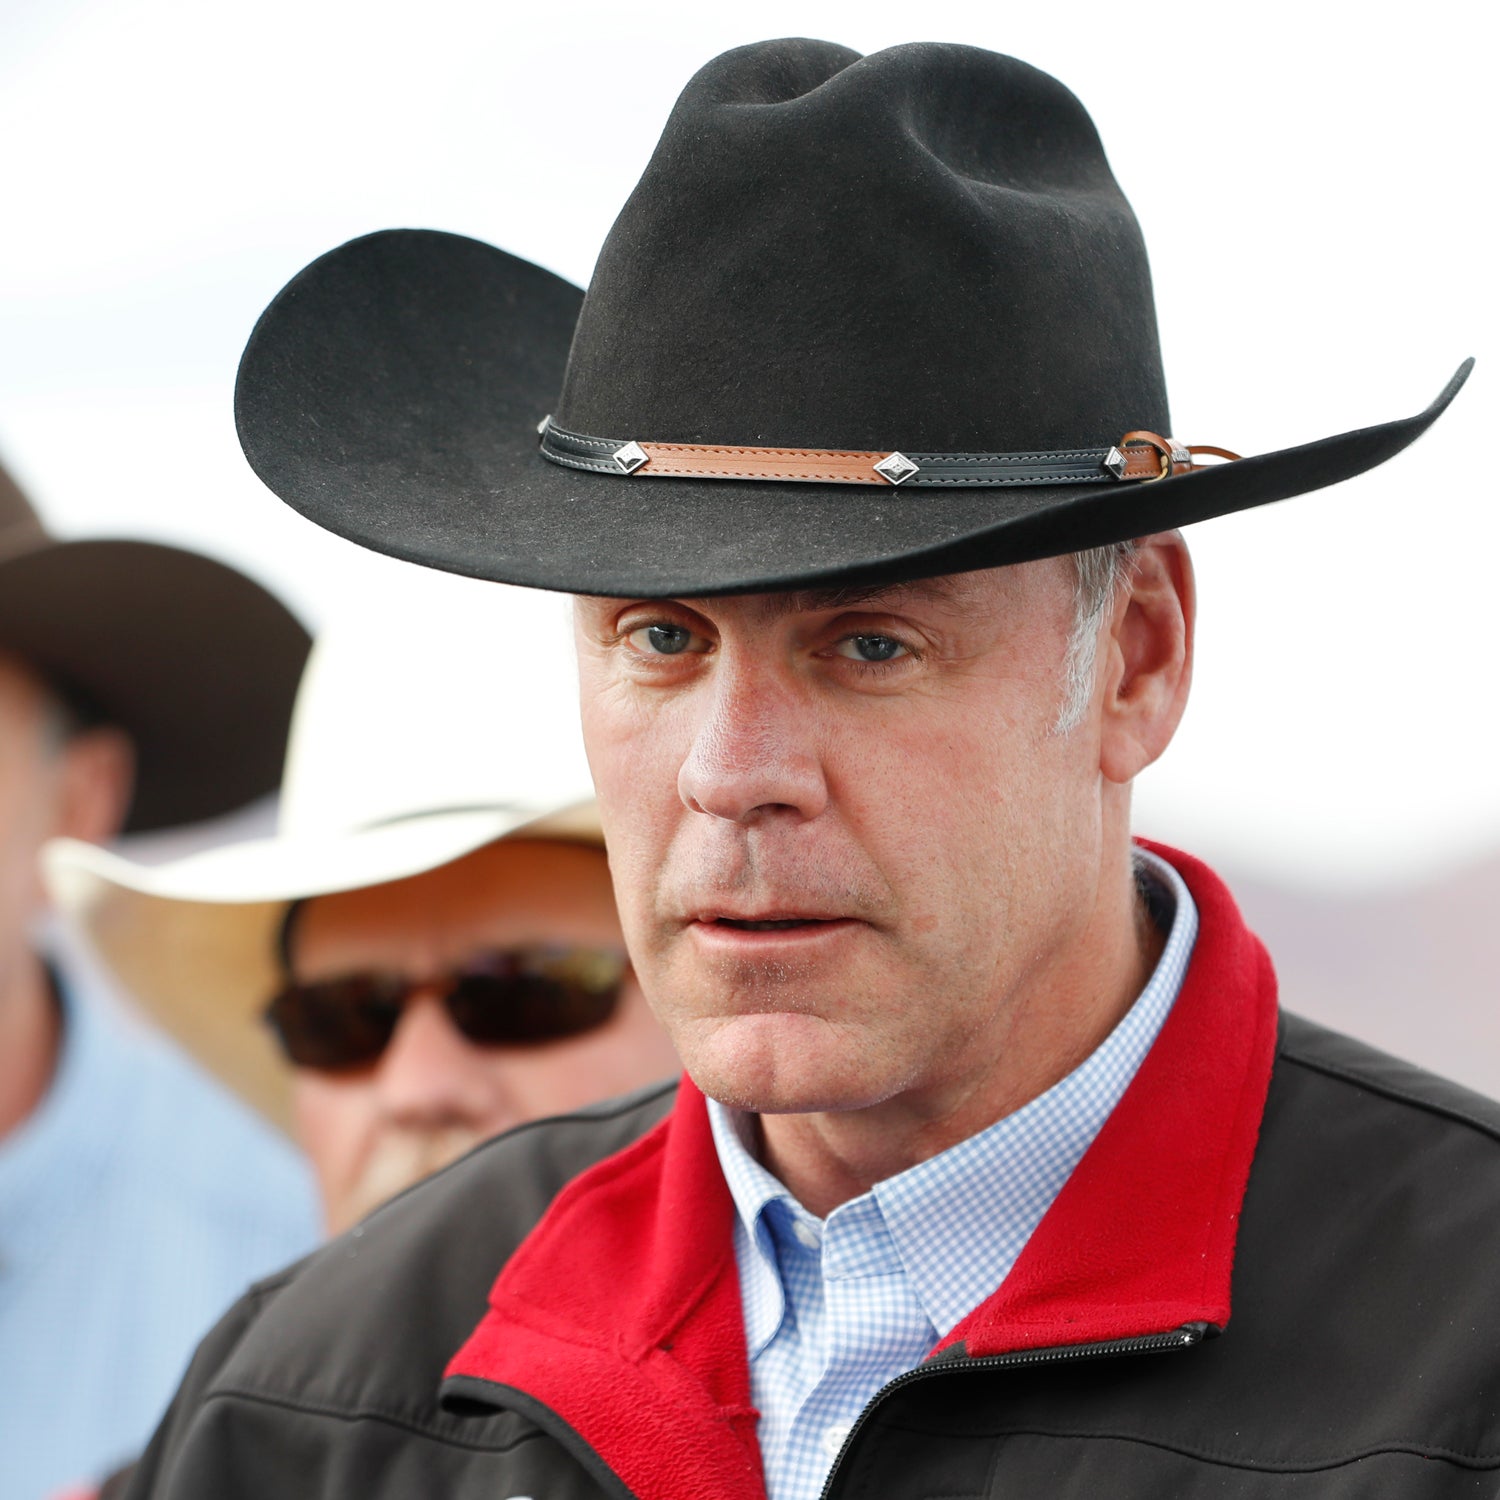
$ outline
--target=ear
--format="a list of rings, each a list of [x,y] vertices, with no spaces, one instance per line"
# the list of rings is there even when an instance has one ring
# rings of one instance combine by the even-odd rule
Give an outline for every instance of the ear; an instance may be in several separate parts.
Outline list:
[[[1117,600],[1105,641],[1100,771],[1108,781],[1124,785],[1158,758],[1171,741],[1185,708],[1191,679],[1196,600],[1192,563],[1183,539],[1177,531],[1139,539],[1128,582]]]
[[[106,843],[120,831],[128,811],[134,783],[135,759],[133,744],[124,732],[111,726],[88,729],[72,737],[61,750],[53,833],[94,843]]]

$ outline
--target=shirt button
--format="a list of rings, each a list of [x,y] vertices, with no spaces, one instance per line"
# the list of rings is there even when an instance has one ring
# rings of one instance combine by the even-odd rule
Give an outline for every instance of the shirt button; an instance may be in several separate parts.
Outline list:
[[[822,1445],[826,1455],[831,1460],[837,1458],[853,1426],[851,1422],[835,1422],[825,1428],[822,1435]]]
[[[816,1228],[802,1219],[796,1219],[793,1224],[792,1231],[794,1236],[801,1245],[810,1250],[817,1250],[821,1244],[821,1236]]]

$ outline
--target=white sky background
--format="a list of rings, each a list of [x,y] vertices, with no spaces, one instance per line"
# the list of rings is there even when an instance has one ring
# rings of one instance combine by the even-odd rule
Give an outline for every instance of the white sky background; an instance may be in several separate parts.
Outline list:
[[[1491,212],[1495,181],[1494,46],[1479,4],[1075,4],[847,3],[509,5],[472,0],[266,0],[235,7],[176,0],[0,0],[0,452],[62,534],[141,534],[202,547],[280,585],[313,622],[375,596],[420,609],[407,569],[324,534],[270,497],[243,463],[232,431],[231,392],[239,350],[264,304],[303,264],[346,238],[393,225],[443,228],[487,239],[581,282],[690,72],[725,47],[780,34],[817,34],[867,51],[914,38],[965,41],[1018,55],[1060,76],[1088,103],[1151,249],[1177,437],[1255,453],[1419,411],[1468,353],[1480,356],[1471,384],[1427,439],[1380,471],[1339,488],[1192,529],[1202,597],[1198,684],[1183,734],[1138,792],[1138,826],[1244,869],[1319,885],[1396,883],[1500,848],[1496,627],[1500,476]]]

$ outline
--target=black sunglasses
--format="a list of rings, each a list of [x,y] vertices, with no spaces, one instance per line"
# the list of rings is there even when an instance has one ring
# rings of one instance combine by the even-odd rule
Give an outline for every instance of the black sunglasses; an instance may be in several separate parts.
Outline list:
[[[389,1044],[408,1000],[418,992],[438,989],[454,1025],[468,1040],[483,1046],[523,1046],[579,1036],[604,1024],[615,1012],[629,963],[622,950],[539,945],[521,948],[483,951],[446,976],[418,981],[392,974],[360,973],[317,982],[287,984],[268,1004],[264,1016],[289,1061],[296,1066],[328,1071],[349,1070],[374,1063]]]

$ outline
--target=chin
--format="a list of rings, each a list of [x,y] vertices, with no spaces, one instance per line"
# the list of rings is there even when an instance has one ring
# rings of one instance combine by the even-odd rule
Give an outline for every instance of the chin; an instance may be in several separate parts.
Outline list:
[[[701,1092],[730,1107],[760,1114],[843,1112],[877,1105],[899,1090],[863,1064],[857,1042],[849,1030],[814,1016],[777,1011],[716,1021],[707,1035],[681,1045],[685,1069]]]

